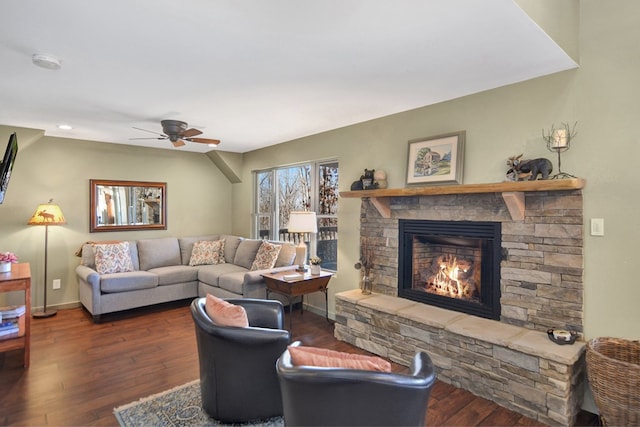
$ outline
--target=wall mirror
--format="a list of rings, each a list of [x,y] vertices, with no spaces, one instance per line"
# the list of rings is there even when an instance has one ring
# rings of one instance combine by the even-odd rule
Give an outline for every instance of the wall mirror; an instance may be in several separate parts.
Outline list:
[[[141,230],[152,229],[166,229],[166,183],[137,181],[90,180],[90,232]]]

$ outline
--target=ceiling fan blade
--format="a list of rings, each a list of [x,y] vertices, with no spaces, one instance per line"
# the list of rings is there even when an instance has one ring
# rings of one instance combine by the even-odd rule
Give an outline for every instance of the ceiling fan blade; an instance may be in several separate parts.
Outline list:
[[[168,137],[164,134],[157,132],[141,128],[135,127],[132,128],[138,130],[139,130],[151,133],[162,136],[162,137],[166,138]]]
[[[183,141],[184,140],[178,139],[180,140],[172,141],[173,146],[177,148],[183,146],[187,144]]]
[[[187,140],[191,142],[194,142],[207,144],[212,145],[216,145],[220,144],[221,140],[202,138],[188,138]]]
[[[182,132],[181,136],[187,138],[202,134],[202,131],[199,130],[194,128],[190,128]]]

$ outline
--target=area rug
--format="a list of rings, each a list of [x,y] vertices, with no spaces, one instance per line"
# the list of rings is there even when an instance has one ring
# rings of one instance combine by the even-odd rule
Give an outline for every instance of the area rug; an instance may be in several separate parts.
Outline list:
[[[182,427],[199,426],[227,426],[231,424],[224,424],[208,416],[201,406],[201,399],[199,379],[186,384],[158,394],[153,395],[114,409],[114,414],[121,426],[125,427],[150,426],[178,426]],[[283,427],[284,423],[281,416],[253,423],[244,423],[243,426]]]

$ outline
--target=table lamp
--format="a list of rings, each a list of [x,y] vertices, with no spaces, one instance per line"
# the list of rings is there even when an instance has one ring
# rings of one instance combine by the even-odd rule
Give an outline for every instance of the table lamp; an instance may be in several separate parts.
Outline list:
[[[306,271],[307,247],[303,237],[304,233],[317,233],[317,224],[315,212],[301,211],[294,211],[290,213],[288,228],[289,233],[301,233],[298,246],[296,246],[296,258],[300,263],[297,271]]]
[[[44,300],[43,311],[33,313],[33,318],[45,318],[53,316],[58,312],[55,310],[47,310],[47,273],[48,235],[48,225],[62,225],[67,223],[62,212],[58,205],[53,204],[53,199],[50,199],[48,203],[38,205],[34,213],[28,222],[28,225],[45,225],[45,235],[44,280]]]

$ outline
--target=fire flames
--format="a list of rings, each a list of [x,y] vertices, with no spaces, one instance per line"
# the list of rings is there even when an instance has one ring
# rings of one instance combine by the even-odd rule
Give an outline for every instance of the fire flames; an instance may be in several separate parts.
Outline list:
[[[429,292],[453,298],[473,299],[478,297],[478,290],[475,283],[479,284],[479,268],[474,268],[474,262],[463,258],[459,260],[456,256],[448,255],[444,255],[437,258],[432,268],[432,272],[436,269],[435,273],[428,277],[426,283],[426,290]]]

